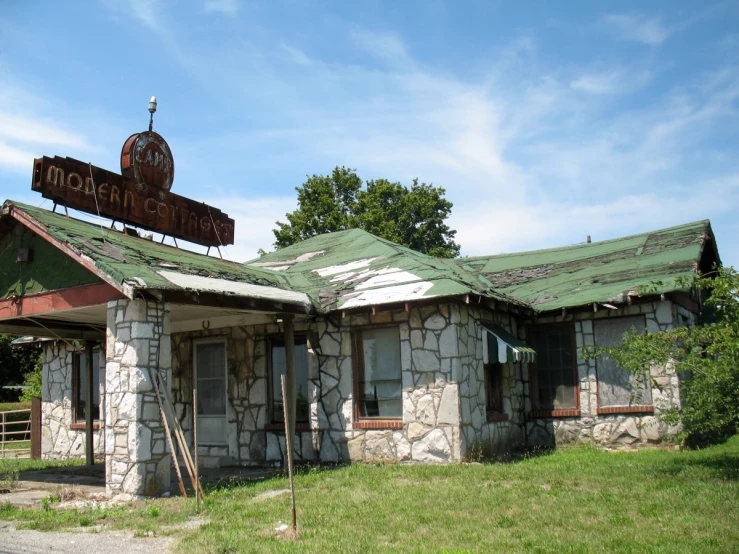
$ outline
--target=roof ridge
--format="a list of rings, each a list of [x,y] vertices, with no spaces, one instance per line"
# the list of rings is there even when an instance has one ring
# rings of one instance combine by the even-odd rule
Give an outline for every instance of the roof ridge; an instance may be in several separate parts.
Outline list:
[[[654,234],[664,232],[675,231],[682,228],[701,225],[706,226],[710,226],[710,219],[703,219],[687,223],[624,236],[592,242],[578,243],[562,246],[523,251],[513,252],[506,252],[488,255],[469,256],[454,258],[453,260],[457,262],[466,262],[497,257],[517,256],[548,252],[552,252],[597,246],[621,241],[630,240],[640,237],[647,237]]]

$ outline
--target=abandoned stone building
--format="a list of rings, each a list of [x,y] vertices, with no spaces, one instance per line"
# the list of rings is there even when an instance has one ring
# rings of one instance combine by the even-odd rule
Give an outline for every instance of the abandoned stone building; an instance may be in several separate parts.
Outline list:
[[[449,260],[432,258],[355,229],[322,235],[243,264],[202,255],[9,200],[0,217],[1,265],[0,332],[44,337],[42,449],[47,459],[84,455],[87,409],[92,413],[95,453],[105,460],[107,490],[112,493],[151,494],[168,487],[171,458],[154,382],[157,378],[173,402],[187,441],[193,441],[193,387],[197,388],[197,435],[201,466],[280,464],[285,456],[285,430],[280,380],[293,350],[297,396],[295,454],[297,459],[318,462],[391,461],[425,463],[456,463],[480,449],[493,453],[575,441],[607,446],[655,444],[677,432],[659,420],[660,410],[680,403],[679,377],[668,366],[651,369],[659,387],[638,385],[609,359],[583,360],[580,345],[614,345],[632,328],[649,332],[697,322],[701,299],[675,281],[721,263],[708,220],[618,239],[531,252]],[[85,395],[87,365],[92,367],[94,393],[88,406]]]

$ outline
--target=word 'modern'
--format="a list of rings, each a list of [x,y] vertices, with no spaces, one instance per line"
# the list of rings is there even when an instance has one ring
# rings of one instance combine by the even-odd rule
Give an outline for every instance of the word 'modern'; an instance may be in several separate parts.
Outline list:
[[[142,192],[134,182],[119,175],[70,158],[52,158],[45,157],[35,160],[33,189],[41,192],[43,196],[80,210],[133,224],[147,229],[208,246],[234,244],[234,222],[219,210],[162,189],[150,188]]]

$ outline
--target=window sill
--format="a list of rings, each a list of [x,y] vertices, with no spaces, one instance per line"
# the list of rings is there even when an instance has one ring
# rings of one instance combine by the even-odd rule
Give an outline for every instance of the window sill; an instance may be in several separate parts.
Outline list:
[[[378,419],[376,420],[368,419],[356,421],[352,423],[352,429],[403,429],[403,421],[400,419]]]
[[[597,414],[600,415],[627,414],[648,413],[654,413],[654,406],[644,405],[635,405],[633,406],[625,406],[605,407],[597,409]]]
[[[285,432],[285,427],[284,423],[270,423],[264,425],[264,430],[269,431]],[[295,424],[295,431],[311,431],[310,423],[306,422],[300,422]]]
[[[487,422],[500,422],[509,420],[509,415],[504,413],[496,412],[487,412],[486,416],[487,418]]]
[[[534,410],[529,413],[530,418],[556,418],[577,417],[581,417],[581,411],[578,409],[557,409],[553,410]]]
[[[70,425],[70,429],[73,430],[86,430],[86,423],[84,422],[75,422]],[[100,422],[98,421],[93,421],[93,430],[99,430],[100,428]]]

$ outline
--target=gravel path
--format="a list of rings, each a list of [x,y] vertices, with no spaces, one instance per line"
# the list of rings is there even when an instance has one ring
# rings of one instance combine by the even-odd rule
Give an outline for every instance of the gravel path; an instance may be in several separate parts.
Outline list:
[[[70,554],[93,553],[113,553],[122,551],[126,554],[167,553],[173,538],[134,538],[132,534],[120,531],[103,531],[94,533],[50,532],[43,532],[28,530],[16,530],[12,522],[0,522],[0,554],[10,554],[25,553],[29,554],[56,553]]]

